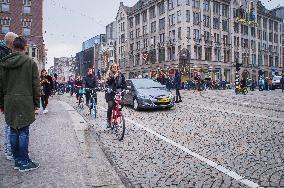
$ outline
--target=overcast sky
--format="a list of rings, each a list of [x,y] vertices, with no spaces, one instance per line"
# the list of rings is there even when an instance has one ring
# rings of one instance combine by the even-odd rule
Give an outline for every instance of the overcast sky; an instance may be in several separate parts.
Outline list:
[[[53,64],[53,57],[66,57],[75,56],[75,54],[81,50],[81,45],[84,40],[101,33],[105,33],[105,26],[115,20],[119,5],[120,2],[123,1],[125,5],[131,6],[135,4],[138,0],[65,0],[44,0],[44,28],[45,32],[44,36],[46,47],[48,50],[48,62],[47,69]],[[271,0],[271,3],[266,0],[262,0],[263,4],[269,9],[274,8],[280,4],[284,6],[284,0]]]

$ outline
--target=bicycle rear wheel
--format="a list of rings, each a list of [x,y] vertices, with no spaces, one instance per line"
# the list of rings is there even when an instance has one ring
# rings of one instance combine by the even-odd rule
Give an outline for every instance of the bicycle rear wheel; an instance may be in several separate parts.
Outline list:
[[[113,123],[113,127],[112,128],[114,129],[116,136],[119,141],[122,141],[124,137],[125,131],[125,119],[122,113],[120,111],[119,114],[117,118],[117,121]]]

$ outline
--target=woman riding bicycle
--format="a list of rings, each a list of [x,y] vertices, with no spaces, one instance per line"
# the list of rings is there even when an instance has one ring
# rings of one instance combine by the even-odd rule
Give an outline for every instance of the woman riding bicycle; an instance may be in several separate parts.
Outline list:
[[[107,104],[108,102],[107,119],[107,123],[108,123],[107,127],[110,128],[111,122],[111,116],[115,101],[114,96],[115,98],[115,92],[119,91],[120,90],[126,90],[126,83],[124,75],[120,72],[119,66],[115,63],[111,65],[105,77],[106,83],[106,87],[109,91],[110,92],[106,92],[105,97]]]

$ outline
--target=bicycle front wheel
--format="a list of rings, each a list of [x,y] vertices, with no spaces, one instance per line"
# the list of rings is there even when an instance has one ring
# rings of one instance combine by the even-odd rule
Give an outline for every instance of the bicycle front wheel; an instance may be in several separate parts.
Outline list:
[[[122,113],[120,111],[119,114],[117,118],[117,121],[115,122],[113,127],[117,138],[120,141],[122,141],[124,137],[125,131],[125,119]]]

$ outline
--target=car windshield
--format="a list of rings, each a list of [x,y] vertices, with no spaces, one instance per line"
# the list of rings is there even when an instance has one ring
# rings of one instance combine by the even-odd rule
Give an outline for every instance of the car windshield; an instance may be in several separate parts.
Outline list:
[[[133,80],[133,83],[136,89],[141,89],[156,88],[163,88],[165,87],[158,82],[154,81],[150,79],[141,79],[139,80]]]

